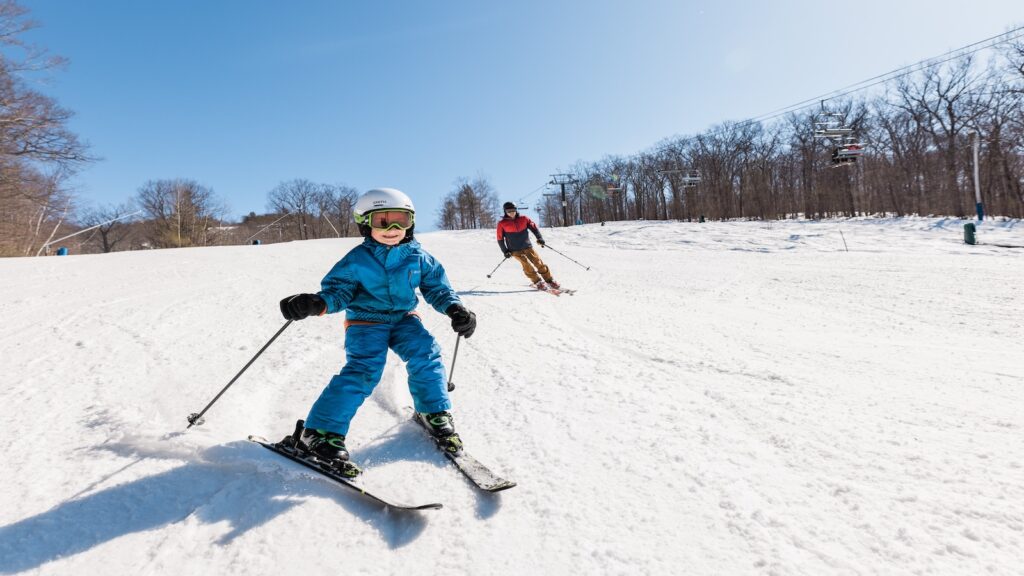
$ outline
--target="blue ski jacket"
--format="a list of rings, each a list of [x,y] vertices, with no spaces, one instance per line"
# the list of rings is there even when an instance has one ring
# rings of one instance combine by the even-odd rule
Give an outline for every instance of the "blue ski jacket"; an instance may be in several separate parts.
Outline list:
[[[426,302],[443,314],[453,304],[462,304],[447,278],[443,266],[414,240],[394,246],[387,246],[367,237],[364,242],[344,256],[322,280],[319,295],[326,303],[326,313],[334,313],[345,310],[347,320],[395,324],[416,308],[418,301],[415,291],[418,287]]]

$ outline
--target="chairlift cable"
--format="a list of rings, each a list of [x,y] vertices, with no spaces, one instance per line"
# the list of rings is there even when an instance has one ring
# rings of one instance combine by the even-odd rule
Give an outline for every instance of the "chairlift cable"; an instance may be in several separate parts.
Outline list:
[[[941,64],[956,58],[973,54],[981,50],[995,46],[1024,36],[1024,25],[1014,29],[965,46],[947,53],[944,58],[941,56],[929,58],[920,61],[826,93],[776,110],[748,120],[748,122],[755,122],[764,119],[771,119],[788,112],[801,109],[807,105],[844,96],[912,73],[931,66]],[[1011,36],[1000,40],[994,41],[1002,36]]]
[[[925,59],[918,62],[818,96],[730,125],[730,129],[741,128],[754,124],[774,119],[789,113],[798,111],[825,100],[836,99],[910,74],[931,66],[942,64],[953,59],[973,54],[981,50],[1024,37],[1024,25],[1008,31],[967,45],[947,53],[946,57],[934,57]],[[690,142],[701,136],[708,136],[723,132],[724,128],[673,141],[659,148],[654,148],[657,153],[675,145]]]

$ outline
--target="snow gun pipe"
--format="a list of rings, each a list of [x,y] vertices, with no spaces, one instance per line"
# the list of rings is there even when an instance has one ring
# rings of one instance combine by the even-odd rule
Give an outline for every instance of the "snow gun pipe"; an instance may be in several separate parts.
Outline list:
[[[544,247],[552,250],[556,253],[575,263],[580,266],[585,268],[585,270],[589,271],[590,267],[584,265],[577,261],[567,256],[559,251],[551,247],[545,243]]]
[[[457,358],[459,343],[462,337],[461,335],[458,335],[452,361],[452,365],[450,370],[449,379],[447,383],[447,389],[449,392],[453,391],[455,387],[452,379],[454,371],[455,363]]]
[[[203,416],[210,408],[233,384],[248,368],[280,335],[294,320],[288,320],[274,335],[231,380],[199,413],[190,414],[187,419],[189,423],[187,430],[194,425],[202,425],[204,422]]]
[[[487,278],[491,278],[491,277],[503,263],[509,259],[510,258],[506,257],[490,272],[492,273],[487,274]]]

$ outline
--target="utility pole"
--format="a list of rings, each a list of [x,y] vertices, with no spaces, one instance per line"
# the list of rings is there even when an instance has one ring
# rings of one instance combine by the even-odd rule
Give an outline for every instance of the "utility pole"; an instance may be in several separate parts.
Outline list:
[[[970,132],[972,138],[973,158],[973,176],[976,201],[976,210],[978,221],[983,221],[984,211],[980,191],[979,166],[979,156],[980,140],[978,132],[975,129]]]
[[[553,174],[552,179],[549,184],[559,185],[561,189],[561,200],[563,215],[563,226],[569,226],[570,222],[568,216],[568,206],[566,196],[566,185],[570,184],[574,184],[578,182],[571,174]]]

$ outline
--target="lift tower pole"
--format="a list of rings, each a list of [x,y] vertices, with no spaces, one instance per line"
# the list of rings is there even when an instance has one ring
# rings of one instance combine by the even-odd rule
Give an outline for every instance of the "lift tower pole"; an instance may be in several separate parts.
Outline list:
[[[568,211],[566,195],[566,185],[570,184],[574,184],[578,182],[571,174],[553,174],[552,179],[549,184],[559,185],[561,189],[561,200],[563,216],[563,226],[567,227],[571,224],[568,215]]]

